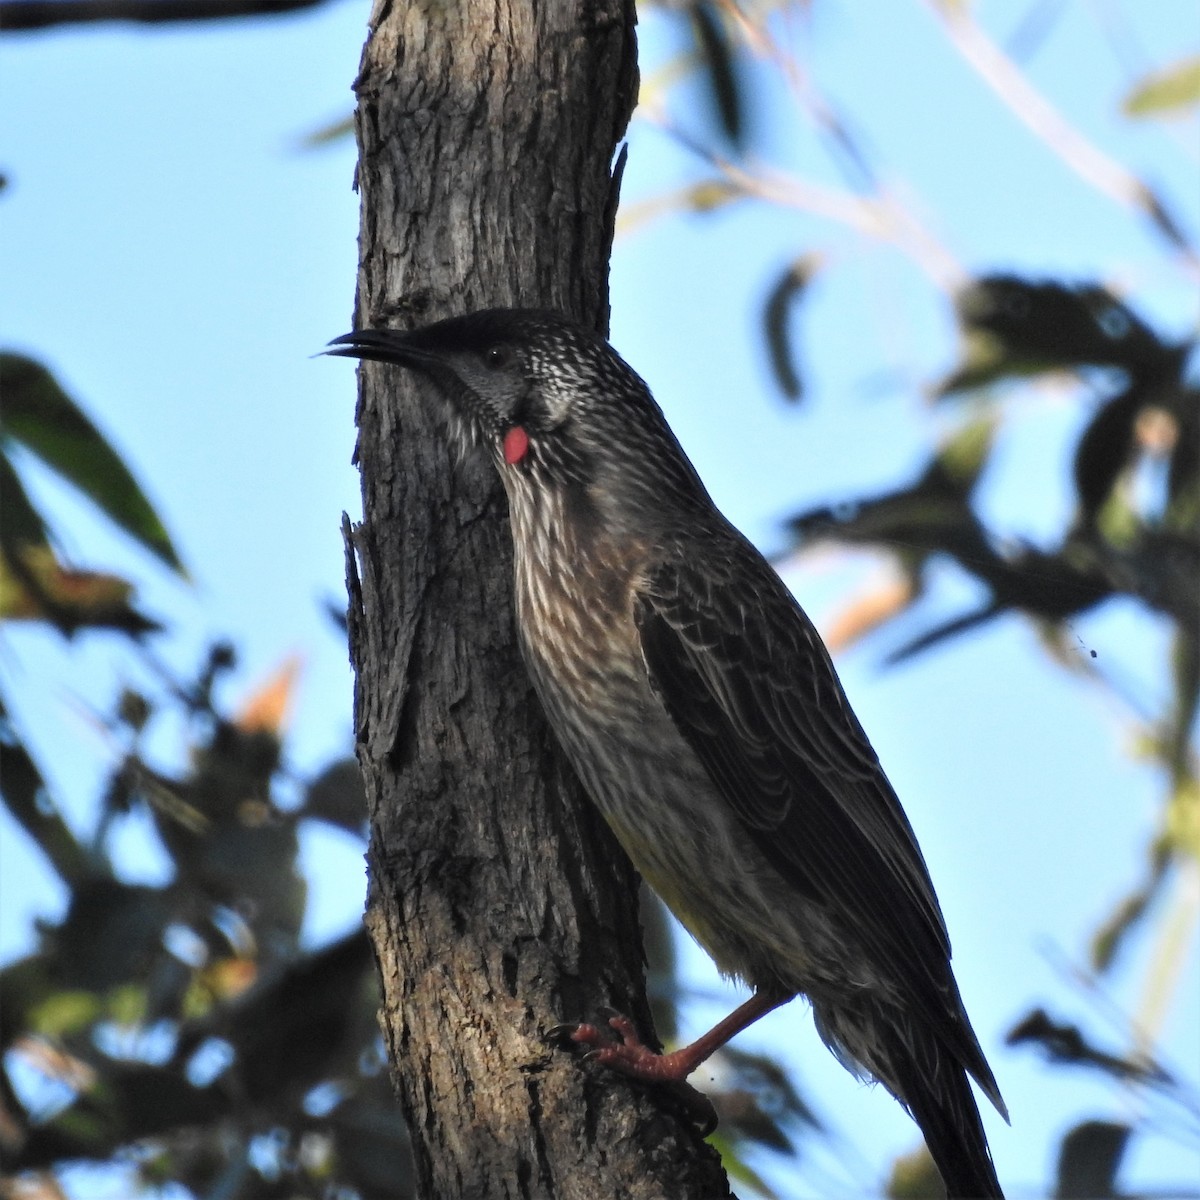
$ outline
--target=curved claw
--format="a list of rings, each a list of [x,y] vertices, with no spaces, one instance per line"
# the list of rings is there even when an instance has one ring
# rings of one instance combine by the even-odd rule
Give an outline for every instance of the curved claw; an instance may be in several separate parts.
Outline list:
[[[686,1081],[681,1069],[685,1064],[650,1049],[643,1044],[633,1022],[619,1011],[608,1008],[602,1010],[603,1025],[584,1022],[563,1022],[550,1027],[544,1035],[547,1040],[564,1040],[587,1049],[579,1056],[582,1062],[598,1064],[660,1088],[672,1096],[703,1137],[709,1136],[717,1126],[718,1116],[712,1101]]]

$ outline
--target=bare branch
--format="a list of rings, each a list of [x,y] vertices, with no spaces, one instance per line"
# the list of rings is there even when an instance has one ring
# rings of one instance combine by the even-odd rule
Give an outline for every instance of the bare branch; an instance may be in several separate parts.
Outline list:
[[[330,0],[0,0],[0,27],[8,32],[37,30],[66,25],[87,24],[108,21],[122,21],[150,24],[185,22],[255,16],[273,16],[321,6]]]

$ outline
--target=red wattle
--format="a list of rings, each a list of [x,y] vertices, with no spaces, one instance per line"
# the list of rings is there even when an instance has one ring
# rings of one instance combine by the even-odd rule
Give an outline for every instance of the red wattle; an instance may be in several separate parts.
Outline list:
[[[514,426],[505,433],[503,440],[503,453],[505,461],[510,465],[518,463],[527,453],[529,446],[529,436],[521,426]]]

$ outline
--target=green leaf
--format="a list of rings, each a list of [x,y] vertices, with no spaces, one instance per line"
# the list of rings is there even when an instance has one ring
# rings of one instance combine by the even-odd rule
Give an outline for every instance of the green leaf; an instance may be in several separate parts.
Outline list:
[[[101,1014],[103,1007],[99,996],[95,992],[79,989],[66,989],[52,993],[26,1015],[31,1030],[44,1036],[60,1038],[80,1032],[88,1027]]]
[[[1099,973],[1107,971],[1113,964],[1126,942],[1127,936],[1145,917],[1150,904],[1157,894],[1162,880],[1161,875],[1154,878],[1122,899],[1093,935],[1089,945],[1089,958],[1093,969]]]
[[[15,353],[0,353],[0,394],[4,397],[0,422],[0,440],[16,440],[84,494],[116,524],[178,574],[187,575],[157,514],[116,451],[40,363]]]
[[[0,530],[0,544],[6,556],[15,555],[23,546],[47,544],[48,532],[45,521],[30,499],[9,459],[0,452],[0,510],[3,514],[3,526]],[[4,443],[0,437],[0,448]]]
[[[968,421],[948,437],[941,445],[918,486],[963,498],[969,498],[988,460],[995,434],[997,421],[993,413],[986,412]]]
[[[944,1200],[946,1192],[936,1166],[926,1146],[922,1145],[914,1150],[897,1158],[893,1164],[886,1191],[889,1200]]]
[[[1200,103],[1200,54],[1182,59],[1170,66],[1147,75],[1131,90],[1122,103],[1125,114],[1132,117],[1158,117],[1166,115],[1175,115]]]
[[[303,150],[312,150],[353,136],[355,130],[354,115],[350,114],[316,128],[305,134],[300,141],[299,148]]]

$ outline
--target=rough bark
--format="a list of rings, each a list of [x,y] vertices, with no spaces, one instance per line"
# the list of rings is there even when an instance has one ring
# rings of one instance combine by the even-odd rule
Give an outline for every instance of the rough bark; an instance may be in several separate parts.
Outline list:
[[[366,363],[360,372],[359,445],[365,519],[350,538],[351,640],[356,673],[356,731],[371,817],[369,923],[385,995],[382,1023],[404,1112],[411,1127],[421,1194],[439,1197],[715,1197],[728,1194],[723,1172],[668,1097],[606,1073],[545,1038],[559,1020],[590,1019],[612,1005],[648,1028],[633,873],[556,750],[518,656],[511,603],[511,552],[504,497],[489,463],[456,462],[421,384],[399,371]],[[636,84],[633,0],[516,0],[404,3],[377,0],[357,86],[362,204],[358,322],[405,327],[491,304],[556,307],[601,330],[607,322],[607,269],[617,185],[609,166],[631,110]]]

